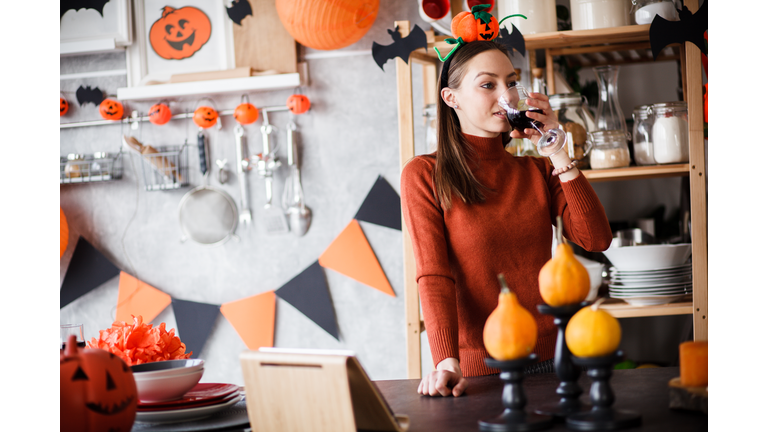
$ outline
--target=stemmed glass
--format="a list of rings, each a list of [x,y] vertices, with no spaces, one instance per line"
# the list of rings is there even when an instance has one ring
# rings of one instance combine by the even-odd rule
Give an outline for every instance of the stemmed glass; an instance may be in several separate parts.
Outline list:
[[[526,89],[521,85],[517,85],[508,88],[498,99],[499,106],[506,111],[506,116],[509,123],[512,128],[524,134],[524,129],[529,128],[535,129],[542,135],[537,144],[537,148],[540,155],[545,156],[549,156],[553,155],[563,148],[566,141],[566,135],[564,131],[560,129],[550,129],[544,132],[539,128],[543,126],[543,124],[526,116],[526,112],[530,111],[543,114],[542,110],[537,108],[529,107],[524,101],[530,96]]]
[[[83,333],[83,324],[60,324],[60,347],[62,351],[64,349],[70,335],[75,335],[76,337],[77,346],[81,348],[85,348],[86,344]]]

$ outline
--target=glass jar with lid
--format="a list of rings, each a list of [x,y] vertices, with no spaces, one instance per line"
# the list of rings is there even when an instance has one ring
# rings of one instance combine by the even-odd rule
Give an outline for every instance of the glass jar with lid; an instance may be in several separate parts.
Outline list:
[[[689,159],[689,143],[688,122],[687,103],[680,101],[674,102],[652,104],[653,122],[652,132],[653,150],[653,155],[656,162],[660,164],[673,163],[687,163]]]
[[[565,93],[561,94],[556,94],[551,96],[549,102],[559,123],[559,127],[566,132],[567,139],[566,148],[571,159],[578,161],[577,167],[580,169],[585,169],[589,168],[589,160],[588,156],[591,146],[588,139],[588,134],[595,130],[595,124],[592,115],[588,109],[585,99],[580,93]]]
[[[656,164],[653,154],[652,135],[653,118],[652,114],[651,105],[641,105],[635,107],[632,114],[633,120],[632,132],[633,140],[633,146],[635,162],[639,165],[651,165]]]
[[[79,178],[84,174],[82,169],[83,165],[88,165],[83,162],[85,159],[85,155],[81,154],[68,154],[66,158],[67,160],[64,170],[65,178]]]
[[[628,167],[630,164],[630,157],[626,134],[623,130],[613,130],[605,131],[601,130],[590,133],[593,146],[590,153],[590,164],[592,169],[603,169]]]
[[[657,14],[668,21],[678,21],[679,19],[674,0],[632,0],[632,6],[630,13],[634,19],[635,23],[639,25],[651,23]]]

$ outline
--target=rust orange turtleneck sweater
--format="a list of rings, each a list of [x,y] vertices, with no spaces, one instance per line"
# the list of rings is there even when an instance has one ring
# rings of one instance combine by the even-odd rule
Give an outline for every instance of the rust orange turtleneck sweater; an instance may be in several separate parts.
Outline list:
[[[535,305],[544,304],[538,289],[538,272],[551,257],[552,228],[558,214],[564,221],[564,236],[589,251],[603,251],[609,247],[612,235],[604,210],[593,189],[583,175],[565,183],[551,174],[552,166],[547,158],[515,157],[505,151],[500,137],[488,138],[464,135],[477,154],[469,158],[473,173],[483,185],[493,190],[485,192],[486,202],[467,205],[454,195],[451,210],[445,211],[435,202],[432,175],[436,161],[434,153],[416,157],[406,164],[401,174],[401,198],[405,222],[411,237],[416,263],[416,276],[426,329],[434,364],[450,357],[458,358],[464,377],[499,373],[485,365],[484,358],[488,357],[482,338],[485,320],[497,305],[500,289],[496,275],[502,273],[524,307],[534,315],[539,330],[535,351],[541,360],[553,358],[556,341],[556,330],[552,317],[541,315]]]

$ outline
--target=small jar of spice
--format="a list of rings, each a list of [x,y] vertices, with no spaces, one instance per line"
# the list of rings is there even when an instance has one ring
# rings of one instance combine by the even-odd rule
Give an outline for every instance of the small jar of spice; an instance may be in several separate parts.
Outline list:
[[[576,166],[580,169],[585,169],[589,168],[589,160],[588,156],[590,149],[590,145],[588,139],[588,133],[595,129],[594,121],[586,106],[584,99],[580,93],[563,93],[550,96],[550,104],[559,123],[560,128],[566,132],[567,139],[566,148],[571,159],[578,161]]]
[[[651,105],[641,105],[635,107],[632,114],[633,120],[633,126],[632,128],[634,156],[637,165],[652,165],[656,163],[653,154],[652,133],[653,121]]]
[[[602,130],[591,133],[593,147],[590,154],[590,164],[592,169],[622,168],[630,165],[630,157],[626,134],[623,130],[612,130],[606,131]]]

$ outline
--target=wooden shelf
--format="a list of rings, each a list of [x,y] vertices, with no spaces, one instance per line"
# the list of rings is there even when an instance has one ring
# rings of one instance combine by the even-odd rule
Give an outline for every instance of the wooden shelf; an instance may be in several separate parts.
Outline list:
[[[634,166],[623,168],[592,170],[581,170],[591,183],[609,181],[643,179],[670,177],[680,177],[690,175],[690,165],[686,163],[684,164],[658,165],[646,166]]]
[[[224,79],[143,86],[121,88],[117,88],[117,100],[147,100],[174,97],[213,94],[240,93],[251,91],[261,91],[287,89],[291,89],[301,85],[301,78],[299,73],[282,74]]]
[[[573,49],[577,47],[596,45],[607,45],[616,46],[616,45],[650,41],[648,35],[650,24],[645,25],[635,25],[589,30],[582,30],[542,33],[524,36],[526,43],[526,49],[566,48]]]
[[[682,301],[667,304],[651,306],[633,306],[621,300],[615,299],[607,299],[600,307],[610,313],[617,318],[643,317],[656,316],[681,315],[693,314],[693,303],[690,295],[685,297]]]

